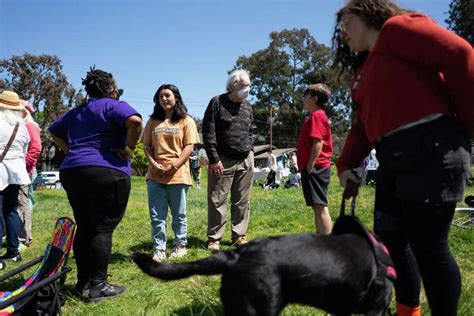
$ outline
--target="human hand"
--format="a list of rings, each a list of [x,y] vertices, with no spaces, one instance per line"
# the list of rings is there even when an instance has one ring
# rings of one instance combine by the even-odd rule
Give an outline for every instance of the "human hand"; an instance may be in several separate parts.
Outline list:
[[[153,161],[149,164],[151,164],[152,168],[161,173],[164,169],[165,169],[163,165],[155,161]]]
[[[360,179],[356,176],[352,170],[348,169],[347,169],[338,175],[341,186],[345,189],[343,195],[344,199],[348,199],[358,194],[358,189],[360,185]]]
[[[221,161],[218,162],[213,164],[211,164],[209,165],[209,169],[211,173],[212,174],[218,176],[222,176],[223,174],[224,168]]]
[[[178,168],[173,164],[175,163],[171,163],[163,167],[162,172],[162,174],[163,176],[168,177],[172,176],[179,168]]]

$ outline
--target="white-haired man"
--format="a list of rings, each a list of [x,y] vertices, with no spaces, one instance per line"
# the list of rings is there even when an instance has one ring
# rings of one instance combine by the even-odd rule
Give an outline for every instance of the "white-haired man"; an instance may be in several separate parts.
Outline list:
[[[250,87],[250,81],[249,74],[243,70],[234,70],[228,77],[226,88],[228,92],[212,98],[206,110],[203,120],[203,139],[209,161],[208,176],[208,249],[214,252],[219,250],[220,242],[224,234],[227,221],[226,217],[227,197],[230,191],[231,197],[231,207],[232,241],[234,245],[239,246],[247,243],[246,234],[248,229],[250,192],[252,184],[254,159],[252,141],[253,112],[249,103],[245,100],[249,95]]]

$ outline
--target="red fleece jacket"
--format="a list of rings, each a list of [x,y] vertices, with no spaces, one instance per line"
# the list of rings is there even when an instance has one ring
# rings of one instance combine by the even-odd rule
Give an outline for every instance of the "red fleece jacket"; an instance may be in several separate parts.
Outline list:
[[[474,135],[474,51],[470,44],[460,37],[441,27],[428,17],[417,13],[408,13],[390,18],[384,24],[375,44],[363,66],[356,72],[351,86],[353,100],[358,104],[359,108],[342,153],[336,165],[339,173],[347,169],[356,168],[369,153],[371,144],[381,136],[401,126],[435,113],[454,115],[473,137]]]

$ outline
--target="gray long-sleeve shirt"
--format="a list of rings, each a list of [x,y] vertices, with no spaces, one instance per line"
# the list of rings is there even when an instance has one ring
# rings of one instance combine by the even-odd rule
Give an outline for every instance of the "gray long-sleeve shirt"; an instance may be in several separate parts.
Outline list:
[[[253,148],[252,143],[253,134],[252,130],[253,118],[253,112],[250,105],[246,100],[239,103],[231,102],[227,93],[211,98],[203,119],[203,138],[204,144],[210,163],[215,163],[220,161],[219,156],[223,156],[233,159],[244,159]]]

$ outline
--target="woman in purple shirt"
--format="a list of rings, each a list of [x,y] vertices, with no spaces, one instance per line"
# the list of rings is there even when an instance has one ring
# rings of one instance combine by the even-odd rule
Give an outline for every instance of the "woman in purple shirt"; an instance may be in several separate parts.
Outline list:
[[[88,95],[84,104],[66,113],[48,128],[56,144],[67,154],[60,168],[60,179],[66,191],[77,225],[77,230],[73,247],[78,271],[76,289],[79,295],[88,295],[91,301],[97,301],[119,295],[125,291],[125,287],[107,283],[107,269],[110,258],[113,232],[123,217],[130,193],[130,159],[142,130],[141,115],[127,103],[118,100],[118,89],[112,74],[92,68],[82,82]]]

